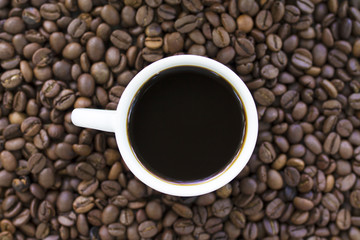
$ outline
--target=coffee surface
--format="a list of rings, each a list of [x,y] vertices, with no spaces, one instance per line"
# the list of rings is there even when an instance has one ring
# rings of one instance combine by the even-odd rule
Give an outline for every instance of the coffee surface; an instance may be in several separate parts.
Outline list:
[[[189,181],[194,181],[210,177],[222,170],[230,163],[239,150],[242,142],[245,127],[244,116],[241,102],[230,84],[217,74],[204,68],[188,66],[181,66],[165,70],[154,76],[144,85],[135,98],[129,114],[128,135],[135,154],[146,168],[159,176],[168,180],[184,182]]]

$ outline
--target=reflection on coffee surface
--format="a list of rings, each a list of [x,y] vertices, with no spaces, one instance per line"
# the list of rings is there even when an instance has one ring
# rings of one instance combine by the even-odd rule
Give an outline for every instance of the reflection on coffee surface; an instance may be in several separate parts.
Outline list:
[[[220,172],[234,159],[241,146],[246,124],[242,104],[237,94],[229,83],[216,73],[203,68],[188,66],[181,66],[164,70],[147,81],[134,98],[128,118],[128,136],[135,154],[144,166],[153,173],[167,180],[181,182],[195,181],[210,177]]]

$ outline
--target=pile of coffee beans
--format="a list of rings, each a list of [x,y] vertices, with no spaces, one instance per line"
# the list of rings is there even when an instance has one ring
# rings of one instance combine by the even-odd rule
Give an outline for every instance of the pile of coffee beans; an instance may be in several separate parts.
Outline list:
[[[356,0],[81,0],[0,0],[0,231],[0,240],[25,239],[100,239],[104,240],[121,239],[201,239],[264,239],[268,240],[307,239],[360,240],[360,1]],[[161,194],[147,187],[134,177],[122,160],[113,134],[75,127],[70,120],[72,108],[87,107],[114,110],[126,86],[137,72],[150,63],[167,56],[184,53],[207,56],[227,65],[239,74],[251,91],[257,104],[260,121],[258,143],[253,155],[246,167],[233,181],[214,192],[199,197],[183,198]]]

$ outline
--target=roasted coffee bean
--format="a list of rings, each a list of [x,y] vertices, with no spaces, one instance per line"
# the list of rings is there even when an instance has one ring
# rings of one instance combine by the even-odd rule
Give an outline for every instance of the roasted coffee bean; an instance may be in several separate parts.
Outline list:
[[[339,36],[343,39],[348,39],[350,37],[352,29],[352,20],[348,18],[343,18],[342,20],[341,18],[339,29]]]
[[[359,76],[359,69],[360,69],[358,60],[354,58],[351,58],[347,63],[346,68],[347,66],[347,71],[348,71],[350,75],[357,76]]]
[[[41,91],[43,92],[44,96],[48,98],[52,98],[54,97],[60,92],[61,88],[59,84],[54,80],[49,80],[44,83],[44,84]]]
[[[158,231],[156,226],[155,222],[151,221],[143,221],[138,227],[138,231],[140,236],[146,238],[150,238],[156,235]]]
[[[345,230],[350,228],[351,224],[351,214],[349,210],[345,209],[341,209],[338,213],[336,219],[336,226],[341,230]]]
[[[300,16],[300,10],[295,6],[291,5],[287,5],[285,8],[284,20],[289,23],[295,23],[299,20]]]
[[[327,53],[328,53],[326,48],[322,43],[315,45],[312,51],[313,57],[313,59],[314,65],[319,66],[321,66],[325,64],[327,57]]]
[[[172,206],[172,210],[180,216],[186,218],[192,218],[193,214],[191,210],[191,209],[186,206],[181,204],[176,203]]]
[[[9,172],[16,170],[17,166],[17,161],[15,157],[11,152],[5,150],[0,153],[0,158],[1,164],[4,169]]]
[[[3,22],[3,27],[4,31],[10,34],[15,34],[13,35],[23,32],[25,29],[25,25],[23,20],[22,19],[22,18],[15,16],[11,17],[11,15],[9,18],[5,19],[4,24]]]
[[[13,179],[12,183],[12,187],[16,190],[15,191],[23,193],[27,191],[29,189],[30,183],[30,178],[27,176],[21,176],[18,178]]]
[[[258,197],[254,197],[249,203],[245,205],[244,209],[244,213],[247,215],[252,215],[257,213],[263,208],[263,204],[262,200]]]
[[[288,235],[289,233],[290,237],[299,238],[305,237],[307,233],[307,229],[303,226],[296,226],[292,225],[288,227]]]
[[[82,36],[85,32],[87,28],[85,21],[78,18],[71,21],[72,22],[68,25],[67,32],[74,38],[78,38]]]
[[[81,75],[80,75],[77,80],[78,85],[78,89],[81,95],[87,97],[89,97],[93,95],[95,91],[95,81],[91,74],[86,74],[86,73]]]
[[[353,109],[358,110],[360,109],[360,94],[358,93],[354,93],[350,95],[348,100],[350,105]]]
[[[10,151],[14,151],[22,149],[25,145],[25,140],[22,138],[13,138],[15,139],[8,140],[6,141],[4,146],[6,150]]]
[[[87,162],[91,164],[95,169],[100,170],[104,168],[105,168],[106,164],[104,157],[101,154],[97,153],[93,153],[87,157]]]
[[[205,17],[208,21],[213,27],[218,27],[220,25],[220,21],[219,17],[216,13],[216,12],[211,11],[207,11],[206,13],[205,11]]]
[[[132,39],[130,35],[124,31],[120,30],[117,30],[113,31],[110,37],[110,41],[112,42],[114,46],[120,49],[125,50],[129,48],[132,42]]]
[[[58,53],[62,52],[63,48],[65,47],[66,43],[65,35],[63,33],[59,32],[55,32],[51,34],[49,38],[49,43],[51,47],[51,48],[54,52]]]
[[[107,196],[112,197],[118,195],[120,193],[121,187],[119,183],[115,181],[111,181],[110,180],[106,181],[103,181],[101,184],[101,189]]]
[[[254,1],[252,0],[248,0],[240,2],[238,7],[241,12],[249,12],[254,5]]]
[[[276,171],[271,169],[271,170],[268,171],[267,176],[268,174],[267,182],[268,186],[272,189],[277,190],[282,188],[283,186],[283,179],[281,175]]]
[[[299,184],[300,180],[300,174],[298,170],[296,168],[292,167],[286,167],[284,170],[284,180],[287,185],[291,187],[295,187]]]
[[[75,173],[77,177],[83,180],[84,180],[88,181],[92,179],[92,178],[95,174],[95,170],[90,164],[83,162],[78,164],[77,164],[75,169]]]
[[[108,226],[108,230],[109,234],[115,237],[124,237],[126,232],[126,227],[120,223],[113,223]]]
[[[30,172],[34,174],[36,174],[42,171],[46,164],[46,158],[43,154],[39,153],[32,154],[28,161],[27,167]]]
[[[218,27],[213,30],[212,35],[214,44],[218,47],[223,48],[229,45],[230,43],[230,39],[229,35],[223,27]]]
[[[285,204],[281,199],[277,198],[273,200],[267,205],[267,206],[265,211],[267,216],[271,219],[276,219],[280,218],[280,217],[285,210],[286,205]]]
[[[300,0],[296,1],[296,4],[302,12],[309,14],[311,14],[314,10],[315,7],[314,6],[313,2],[312,2],[309,0]]]
[[[241,32],[247,33],[251,31],[253,29],[254,23],[253,19],[249,16],[249,15],[243,14],[236,19],[237,29]],[[226,28],[224,23],[222,23],[224,26]]]
[[[293,108],[291,107],[295,106],[299,99],[299,93],[293,90],[290,90],[288,91],[282,95],[280,102],[281,106],[286,109]]]
[[[355,174],[351,173],[344,177],[338,178],[336,181],[335,186],[341,191],[347,191],[355,184],[356,178]]]
[[[120,17],[118,12],[116,8],[115,8],[111,5],[105,5],[101,10],[100,15],[103,20],[108,24],[112,26],[116,26],[119,25],[120,21]]]
[[[196,44],[195,44],[191,46],[188,51],[189,54],[204,56],[206,55],[206,48],[204,46]]]
[[[247,57],[251,56],[255,53],[255,49],[253,43],[249,40],[245,38],[237,38],[235,44],[235,49],[238,54],[243,57]]]
[[[230,32],[234,32],[236,29],[236,25],[237,23],[235,21],[230,15],[226,13],[222,13],[220,17],[221,23],[226,31],[232,33]],[[251,17],[250,19],[252,20]]]
[[[9,233],[14,234],[16,229],[14,225],[13,226],[12,222],[6,219],[3,219],[0,223],[1,230],[2,232],[6,232]]]
[[[145,40],[145,46],[151,49],[156,49],[160,48],[163,44],[163,39],[160,37],[147,37]]]
[[[216,60],[224,64],[228,64],[230,62],[234,59],[236,53],[233,47],[229,46],[224,48],[219,51],[216,57]]]
[[[265,217],[263,221],[263,225],[265,229],[265,230],[268,234],[274,236],[272,235],[277,235],[279,232],[279,225],[277,221],[275,220],[270,220],[266,218]]]
[[[198,207],[193,208],[194,215],[193,218],[194,223],[198,226],[204,226],[205,222],[206,224],[207,217],[208,215],[206,210],[205,207],[200,206]]]
[[[58,210],[58,211],[62,212],[66,212],[71,211],[72,207],[72,203],[74,199],[74,195],[69,191],[64,191],[59,194],[59,195],[56,202],[56,206]]]
[[[196,13],[202,11],[204,7],[201,2],[202,1],[196,0],[187,0],[183,1],[183,3],[184,7],[190,11],[191,12]]]
[[[0,42],[0,60],[6,60],[11,59],[14,55],[15,51],[13,46],[10,44],[6,42]]]
[[[328,62],[333,66],[337,68],[344,67],[348,59],[348,58],[345,53],[337,49],[332,49],[334,50],[329,51],[328,56]]]
[[[110,71],[108,67],[105,63],[106,62],[97,62],[92,65],[90,71],[91,75],[95,80],[96,83],[100,84],[104,84],[108,82],[110,77]]]
[[[150,62],[154,62],[161,59],[163,57],[163,53],[161,49],[155,49],[155,50],[147,48],[144,48],[142,52],[142,58],[147,61]]]
[[[94,209],[88,212],[90,213],[87,213],[87,218],[90,224],[96,226],[97,226],[97,227],[102,225],[101,220],[101,211],[98,209]]]
[[[6,218],[10,217],[10,218],[14,217],[18,214],[19,214],[21,210],[22,204],[19,200],[15,195],[12,195],[5,197],[2,203],[2,208],[4,213],[4,217]]]
[[[21,112],[25,110],[26,108],[27,99],[26,98],[26,94],[22,91],[18,91],[15,95],[13,101],[13,109],[18,112]]]
[[[93,197],[89,197],[79,196],[73,201],[72,206],[75,212],[79,214],[83,213],[87,213],[88,212],[95,206],[94,202],[94,198]]]
[[[71,145],[68,143],[64,142],[62,143],[58,143],[55,148],[55,154],[59,157],[65,160],[70,160],[74,158],[75,156],[75,154],[73,150],[72,149]],[[56,127],[55,130],[53,131],[56,131]],[[50,130],[49,133],[51,133]],[[56,135],[58,134],[53,134]]]
[[[270,11],[266,10],[262,10],[257,14],[255,22],[256,25],[259,29],[264,31],[271,27],[271,26],[273,23],[272,15],[271,15]]]
[[[293,201],[295,207],[300,210],[304,211],[308,211],[312,209],[314,206],[313,202],[305,198],[297,197],[295,197]]]
[[[327,100],[329,101],[325,101],[322,105],[323,112],[325,116],[336,115],[338,115],[341,111],[342,107],[339,101],[335,100]]]
[[[215,202],[212,206],[212,210],[213,214],[217,217],[223,217],[228,216],[232,209],[232,205],[230,199],[226,198],[228,199],[222,199]]]
[[[308,134],[308,135],[305,136],[304,141],[305,144],[310,150],[311,151],[316,154],[320,154],[322,151],[322,146],[318,139],[313,135]]]
[[[336,98],[338,94],[338,92],[334,85],[329,81],[327,80],[323,80],[321,83],[321,85],[329,95],[331,97]]]
[[[275,95],[269,90],[265,88],[261,88],[257,90],[256,90],[254,94],[255,101],[260,104],[264,106],[270,106],[275,100]]]
[[[335,154],[337,153],[340,147],[340,136],[337,134],[333,132],[329,134],[325,140],[324,145],[323,144],[325,153]]]
[[[297,68],[307,70],[305,69],[309,69],[312,65],[312,58],[313,58],[310,52],[307,50],[303,48],[299,48],[298,50],[297,48],[292,56],[291,61]]]
[[[274,65],[270,64],[263,66],[260,71],[262,77],[264,77],[266,79],[273,79],[277,77],[279,73],[279,69],[277,69]]]
[[[144,27],[148,25],[152,22],[154,15],[154,11],[151,7],[147,6],[143,5],[145,6],[140,7],[137,11],[135,19],[136,19],[136,23],[141,26]]]
[[[270,163],[274,161],[276,157],[276,153],[274,148],[272,144],[268,142],[263,142],[265,143],[261,144],[259,151],[259,156],[260,160],[264,162],[265,163]]]
[[[173,32],[175,33],[166,34],[164,38],[164,52],[173,54],[179,51],[182,51],[184,44],[184,40],[180,33],[178,32]]]
[[[176,221],[173,226],[176,233],[180,235],[186,235],[192,233],[194,229],[194,225],[191,220],[183,219],[181,218]],[[210,225],[209,227],[211,227]]]
[[[133,212],[133,210],[129,209],[125,209],[121,211],[119,219],[121,221],[119,222],[126,226],[128,226],[132,224],[135,218],[135,216]],[[156,209],[153,211],[157,211],[160,209]],[[161,219],[161,215],[160,214],[160,218],[157,219]],[[160,212],[161,214],[161,209]]]
[[[40,131],[41,127],[41,121],[39,118],[35,117],[28,117],[22,122],[21,127],[21,131],[25,137],[32,137],[34,136]]]
[[[157,9],[157,13],[162,19],[167,20],[173,20],[176,16],[176,9],[171,6],[167,4],[161,4]]]
[[[192,31],[197,27],[198,23],[197,17],[193,15],[187,15],[183,17],[176,20],[174,26],[177,31],[181,33],[187,33]]]
[[[79,183],[78,187],[77,188],[78,192],[82,195],[86,196],[90,196],[91,195],[98,189],[99,183],[97,179],[92,179],[87,181],[85,180]]]
[[[271,51],[278,52],[282,47],[282,42],[281,38],[277,35],[273,34],[269,34],[266,38],[266,43],[267,45]]]
[[[78,231],[81,235],[88,235],[89,233],[89,227],[88,222],[86,218],[85,214],[79,214],[76,221],[76,227]]]
[[[61,11],[60,7],[56,4],[51,3],[48,3],[41,5],[40,12],[41,15],[44,19],[49,20],[57,20],[61,15]]]
[[[96,36],[89,39],[86,44],[86,52],[88,55],[89,59],[95,62],[101,60],[105,52],[105,48],[103,40],[99,37],[96,37]],[[116,37],[115,31],[114,31],[111,36],[111,39],[114,39],[114,35],[117,40],[118,40]],[[115,46],[119,47],[113,42],[115,40],[111,40]],[[117,44],[119,43],[117,42],[116,42]]]
[[[360,195],[360,191],[358,190],[354,190],[356,191],[352,191],[350,195],[350,200],[351,206],[357,209],[360,207],[360,201],[359,203],[360,197],[359,199]]]
[[[155,8],[159,6],[160,6],[160,5],[162,2],[162,0],[147,0],[145,1],[148,6]]]
[[[145,32],[146,36],[149,37],[157,37],[161,35],[162,31],[162,30],[159,24],[155,23],[152,23],[146,27]]]
[[[257,184],[255,180],[251,178],[244,178],[244,179],[240,181],[240,191],[245,194],[249,195],[253,195],[255,193],[257,186]]]
[[[117,207],[113,205],[109,204],[111,205],[107,205],[103,210],[102,215],[102,222],[107,225],[116,221],[116,220],[119,216],[119,211]]]
[[[40,185],[46,189],[47,189],[53,186],[55,182],[55,180],[54,171],[50,168],[45,168],[39,173],[39,177],[38,181]]]
[[[12,69],[14,70],[9,70],[3,73],[0,78],[1,83],[4,88],[12,89],[13,88],[17,87],[22,81],[23,80],[21,71],[18,69]]]
[[[58,96],[54,98],[53,103],[56,109],[60,110],[61,111],[65,110],[71,107],[73,104],[75,100],[75,96],[73,91],[69,89],[64,89],[66,90],[61,91]]]
[[[339,201],[334,194],[328,193],[326,194],[325,194],[321,201],[322,205],[331,211],[337,211],[340,206],[340,202]]]
[[[20,129],[20,125],[18,124],[8,124],[4,129],[2,133],[5,139],[7,140],[19,137],[23,136],[22,135],[22,133]]]

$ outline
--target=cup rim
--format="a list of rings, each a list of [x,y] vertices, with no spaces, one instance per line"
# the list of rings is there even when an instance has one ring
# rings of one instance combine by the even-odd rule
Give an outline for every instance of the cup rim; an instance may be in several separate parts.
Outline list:
[[[245,166],[250,158],[256,143],[258,131],[258,120],[256,107],[252,96],[245,84],[232,70],[221,63],[209,58],[193,55],[176,55],[159,60],[147,66],[138,73],[127,86],[120,99],[116,112],[118,121],[115,125],[115,135],[118,147],[126,165],[137,178],[144,183],[157,191],[172,195],[181,196],[195,196],[207,193],[216,190],[229,182],[236,177]],[[153,76],[166,69],[178,66],[193,66],[205,68],[215,72],[228,81],[234,88],[241,100],[244,110],[246,122],[246,128],[241,149],[228,166],[223,170],[215,175],[204,181],[198,181],[186,183],[177,183],[166,180],[157,176],[142,165],[140,161],[135,154],[128,138],[128,133],[127,124],[130,108],[134,98],[142,86]]]

